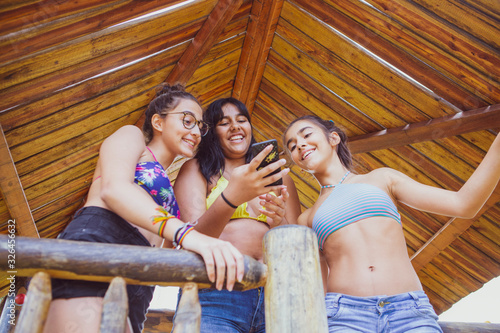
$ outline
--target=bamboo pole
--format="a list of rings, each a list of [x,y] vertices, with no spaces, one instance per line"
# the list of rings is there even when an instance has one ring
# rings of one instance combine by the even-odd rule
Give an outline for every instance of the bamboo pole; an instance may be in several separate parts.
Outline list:
[[[128,312],[128,301],[126,283],[124,279],[120,277],[115,277],[110,284],[104,298],[103,303],[102,319],[100,325],[100,333],[124,333],[127,324]]]
[[[264,238],[265,260],[268,266],[269,272],[265,289],[266,333],[289,333],[312,332],[319,333],[328,331],[326,311],[316,235],[311,229],[304,226],[292,225],[287,225],[274,228],[265,234]]]
[[[123,277],[127,284],[176,286],[181,286],[188,282],[197,283],[199,288],[216,287],[209,281],[203,259],[198,255],[189,251],[126,245],[96,243],[51,239],[38,239],[27,237],[16,237],[16,268],[18,276],[31,276],[40,271],[44,271],[54,278],[109,282],[116,276]],[[267,270],[266,266],[250,257],[244,256],[245,273],[242,282],[235,283],[235,290],[246,290],[265,285]],[[0,235],[0,269],[7,270],[7,235]]]
[[[187,283],[182,289],[182,294],[175,317],[173,328],[173,333],[200,333],[201,312],[201,308],[198,297],[198,289],[196,284],[192,283]]]
[[[26,300],[21,310],[19,320],[15,332],[18,333],[42,333],[50,305],[52,297],[50,276],[44,272],[39,272],[34,275],[29,284]]]

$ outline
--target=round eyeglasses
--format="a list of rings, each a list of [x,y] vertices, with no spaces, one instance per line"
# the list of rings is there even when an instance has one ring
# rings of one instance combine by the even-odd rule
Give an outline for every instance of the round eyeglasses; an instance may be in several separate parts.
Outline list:
[[[182,111],[180,112],[169,112],[166,114],[183,114],[184,116],[182,121],[183,125],[186,129],[190,129],[194,128],[196,124],[198,125],[200,132],[201,136],[205,136],[207,133],[209,128],[208,124],[201,120],[197,120],[195,116],[192,112],[186,111]]]

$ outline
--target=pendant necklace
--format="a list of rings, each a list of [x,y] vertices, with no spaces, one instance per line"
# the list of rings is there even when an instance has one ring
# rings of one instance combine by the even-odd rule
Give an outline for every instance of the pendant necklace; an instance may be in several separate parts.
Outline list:
[[[339,182],[338,184],[334,185],[327,185],[321,186],[321,189],[327,188],[331,188],[341,184],[349,174],[350,172],[351,171],[347,171]]]

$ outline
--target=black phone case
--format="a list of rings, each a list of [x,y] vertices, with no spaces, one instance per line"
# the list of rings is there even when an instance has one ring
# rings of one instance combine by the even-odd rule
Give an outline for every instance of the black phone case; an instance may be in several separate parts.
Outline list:
[[[259,154],[262,150],[270,144],[272,144],[273,148],[272,150],[261,163],[256,170],[259,170],[264,167],[274,162],[279,160],[279,154],[278,149],[277,140],[273,139],[262,142],[253,144],[251,148],[252,158]],[[283,183],[282,177],[272,184],[266,185],[269,186],[282,185]],[[268,177],[281,171],[281,167],[265,176]]]

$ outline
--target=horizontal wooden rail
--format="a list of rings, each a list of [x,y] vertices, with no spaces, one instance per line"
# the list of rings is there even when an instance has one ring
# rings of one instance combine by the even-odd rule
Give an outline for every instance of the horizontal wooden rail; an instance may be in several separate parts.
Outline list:
[[[7,271],[15,271],[18,276],[32,276],[40,271],[47,272],[51,277],[57,278],[109,282],[116,276],[120,276],[129,284],[148,285],[181,286],[188,282],[194,282],[201,288],[213,287],[207,276],[204,262],[200,256],[189,251],[128,245],[109,244],[53,239],[38,239],[27,237],[15,237],[15,248],[16,264],[15,268],[7,266],[9,251],[7,235],[0,235],[0,269]],[[267,273],[267,266],[245,255],[244,259],[245,269],[244,277],[241,282],[235,284],[234,290],[246,290],[265,285]]]

